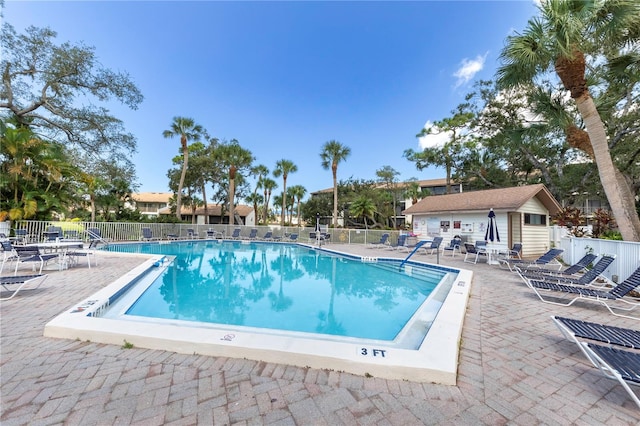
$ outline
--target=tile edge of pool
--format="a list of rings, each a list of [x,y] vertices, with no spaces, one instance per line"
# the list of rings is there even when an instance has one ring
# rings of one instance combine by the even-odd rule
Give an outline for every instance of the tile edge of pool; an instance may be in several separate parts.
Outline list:
[[[366,346],[358,342],[342,342],[239,331],[231,328],[187,328],[171,325],[110,319],[88,316],[85,312],[105,304],[115,292],[155,266],[165,256],[152,256],[151,258],[83,301],[54,318],[45,326],[44,336],[49,337],[85,340],[93,342],[120,345],[126,340],[136,347],[169,351],[181,353],[238,358],[289,365],[347,372],[354,374],[373,377],[456,385],[460,341],[473,275],[469,270],[460,270],[436,318],[418,350],[394,348],[373,344]],[[428,350],[435,347],[439,350]]]

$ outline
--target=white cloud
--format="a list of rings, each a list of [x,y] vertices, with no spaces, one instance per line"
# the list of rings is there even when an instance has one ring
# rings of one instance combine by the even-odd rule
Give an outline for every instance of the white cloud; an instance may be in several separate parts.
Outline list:
[[[474,59],[470,60],[466,58],[463,59],[460,68],[453,74],[457,79],[455,87],[458,87],[469,82],[477,73],[483,69],[486,57],[488,52],[483,55],[479,55]]]
[[[436,147],[440,147],[450,140],[453,132],[441,132],[436,134],[429,134],[418,138],[418,142],[421,149]],[[424,126],[424,128],[429,128],[433,127],[433,123],[427,121]]]

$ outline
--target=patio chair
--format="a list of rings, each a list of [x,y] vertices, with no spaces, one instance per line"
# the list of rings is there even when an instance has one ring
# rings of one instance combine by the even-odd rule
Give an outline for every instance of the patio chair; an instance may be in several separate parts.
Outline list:
[[[538,258],[531,261],[519,259],[500,259],[500,266],[505,265],[509,268],[510,271],[515,272],[515,265],[521,270],[533,267],[541,268],[550,265],[557,265],[559,271],[562,265],[557,259],[558,256],[563,253],[564,249],[554,249],[549,250]]]
[[[54,241],[63,237],[62,227],[50,226],[48,226],[46,231],[44,233],[43,231],[44,237],[44,241]]]
[[[26,229],[15,229],[14,232],[15,236],[14,243],[24,245],[30,243],[32,238],[31,237],[28,233]]]
[[[224,236],[225,235],[221,232],[211,228],[210,228],[206,230],[207,238],[216,239],[222,239]]]
[[[486,249],[481,246],[478,247],[474,244],[468,243],[464,243],[466,254],[465,252],[464,262],[476,264],[481,256],[484,256],[485,259],[487,259],[488,253]]]
[[[156,239],[159,239],[154,237],[151,229],[147,227],[143,227],[141,230],[142,234],[142,240],[147,241],[158,240]]]
[[[294,233],[293,233],[288,236],[288,240],[291,242],[294,242],[298,240],[298,234]]]
[[[640,353],[636,352],[627,351],[615,348],[603,346],[585,342],[581,342],[580,344],[588,358],[603,374],[605,377],[617,380],[640,409],[640,400],[633,390],[630,388],[629,384],[640,385]]]
[[[389,241],[388,241],[390,234],[388,233],[383,233],[381,236],[379,241],[371,243],[370,243],[366,246],[370,248],[375,248],[384,247],[389,245]]]
[[[86,249],[82,248],[78,249],[72,249],[65,254],[70,260],[74,264],[76,264],[79,258],[86,258],[88,267],[90,270],[91,266],[91,258],[95,259],[94,260],[94,266],[97,266],[97,262],[95,254],[95,249],[98,243],[98,240],[94,240],[89,243],[89,245]]]
[[[514,243],[511,249],[509,249],[500,253],[503,255],[507,258],[510,259],[522,259],[521,255],[523,246],[522,243]]]
[[[558,275],[553,275],[535,276],[532,278],[526,276],[515,266],[518,273],[525,283],[533,281],[544,282],[551,282],[575,285],[591,285],[597,278],[602,277],[602,273],[606,270],[615,259],[615,255],[603,255],[600,259],[594,266],[581,276],[577,277]],[[605,277],[604,279],[609,282]]]
[[[186,238],[189,239],[198,239],[199,237],[198,233],[192,228],[188,228],[187,230],[187,234]]]
[[[0,298],[0,301],[3,301],[11,299],[16,296],[21,289],[26,285],[39,280],[38,284],[30,290],[36,290],[46,279],[49,276],[45,274],[33,274],[35,275],[8,276],[4,276],[0,277],[0,284],[6,291],[11,292],[10,296],[6,297]],[[18,286],[15,289],[9,288],[13,286]]]
[[[15,246],[13,249],[17,255],[16,262],[16,266],[14,271],[14,275],[17,275],[18,268],[21,264],[32,263],[34,272],[36,267],[36,263],[40,264],[39,272],[37,273],[41,274],[45,264],[54,259],[60,260],[60,253],[42,253],[37,246]]]
[[[2,248],[2,263],[0,266],[0,274],[4,268],[4,264],[17,260],[18,256],[13,247],[12,243],[8,240],[1,240],[0,245]]]
[[[92,242],[93,243],[93,247],[97,247],[98,243],[103,243],[105,246],[109,244],[109,240],[103,237],[99,228],[87,228],[86,232],[89,238],[90,246]]]
[[[77,230],[65,230],[64,232],[63,230],[64,239],[67,240],[79,240],[79,235]]]
[[[422,249],[423,250],[425,254],[433,254],[438,251],[443,240],[443,237],[435,237],[429,246],[423,246]]]
[[[310,232],[309,235],[309,243],[315,243],[319,242],[322,243],[325,241],[325,237],[324,234],[315,232]]]
[[[452,255],[453,258],[455,255],[456,250],[460,253],[461,253],[460,249],[461,239],[457,238],[453,238],[450,242],[448,246],[443,247],[443,252],[442,254],[444,255],[446,251],[450,251]]]
[[[588,267],[597,257],[597,255],[591,254],[585,254],[579,261],[563,270],[557,271],[540,269],[536,269],[524,270],[520,271],[524,276],[528,278],[539,279],[543,279],[547,276],[565,276],[565,277],[574,275],[582,271]]]
[[[241,228],[235,228],[230,236],[230,238],[236,240],[241,238]]]
[[[258,233],[258,229],[256,228],[252,228],[250,231],[249,235],[248,235],[247,239],[252,240],[256,240],[257,238]]]
[[[536,294],[540,300],[546,303],[562,306],[570,306],[578,300],[603,304],[613,315],[634,319],[640,319],[629,315],[623,315],[616,311],[623,311],[628,312],[640,306],[640,300],[631,298],[624,299],[629,293],[637,288],[640,284],[640,266],[625,280],[621,283],[608,290],[598,289],[576,285],[572,285],[543,281],[531,281],[527,284]],[[576,295],[572,299],[567,302],[550,300],[542,296],[542,291],[549,292],[556,292],[551,296],[557,299],[564,295]],[[614,306],[614,302],[618,302],[623,306]]]
[[[401,234],[403,235],[399,235],[396,244],[392,244],[387,247],[392,250],[399,250],[400,248],[405,246],[407,237],[409,237],[405,234]]]

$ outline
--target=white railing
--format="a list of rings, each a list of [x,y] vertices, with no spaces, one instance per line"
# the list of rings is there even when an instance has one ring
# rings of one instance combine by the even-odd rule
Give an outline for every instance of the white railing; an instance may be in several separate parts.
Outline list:
[[[258,229],[258,237],[262,236],[268,231],[272,231],[274,236],[287,236],[293,233],[298,234],[298,241],[309,242],[309,233],[314,231],[314,227],[284,226],[277,225],[259,226],[248,226],[220,224],[197,225],[182,223],[146,223],[112,222],[83,222],[61,221],[18,221],[13,224],[11,235],[15,235],[15,229],[24,229],[29,237],[29,242],[35,242],[42,241],[45,237],[45,233],[51,225],[62,229],[63,233],[75,233],[85,241],[89,241],[88,229],[98,228],[103,239],[115,242],[141,241],[143,237],[142,228],[150,228],[153,238],[168,239],[174,236],[181,238],[187,238],[191,229],[200,238],[206,238],[208,229],[229,237],[237,227],[241,229],[240,236],[247,237],[252,229]],[[400,231],[330,228],[326,230],[330,235],[329,242],[347,244],[366,244],[380,241],[381,235],[385,233],[390,233],[389,243],[395,244]]]

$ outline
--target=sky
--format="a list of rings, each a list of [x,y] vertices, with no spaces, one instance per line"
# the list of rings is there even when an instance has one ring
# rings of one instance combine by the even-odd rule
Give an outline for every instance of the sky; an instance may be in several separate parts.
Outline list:
[[[505,1],[430,1],[320,2],[298,1],[281,2],[155,1],[5,1],[3,19],[21,32],[28,26],[49,27],[58,33],[57,42],[83,43],[94,47],[101,65],[113,70],[128,73],[145,98],[136,111],[112,102],[107,107],[137,139],[137,152],[134,157],[140,192],[168,192],[167,172],[172,166],[172,158],[179,154],[179,139],[165,139],[161,133],[170,128],[174,116],[191,117],[219,140],[236,140],[272,171],[278,159],[292,160],[299,170],[289,175],[286,186],[303,185],[309,193],[332,187],[332,173],[321,166],[320,152],[325,141],[336,140],[351,149],[351,155],[338,166],[338,179],[376,179],[376,171],[387,165],[399,172],[398,180],[443,178],[444,171],[433,167],[420,171],[402,155],[407,148],[417,150],[436,141],[415,138],[426,124],[448,117],[477,80],[493,78],[506,37],[521,29],[536,12],[533,0]],[[282,188],[282,179],[273,178]]]

